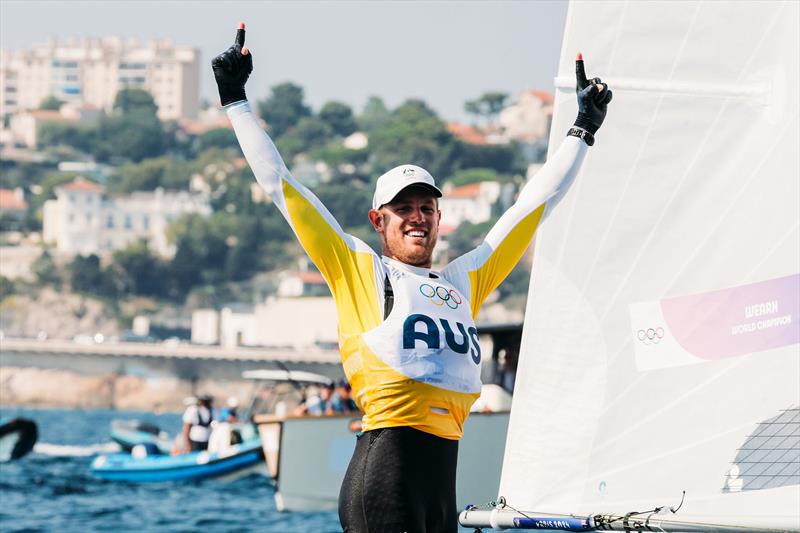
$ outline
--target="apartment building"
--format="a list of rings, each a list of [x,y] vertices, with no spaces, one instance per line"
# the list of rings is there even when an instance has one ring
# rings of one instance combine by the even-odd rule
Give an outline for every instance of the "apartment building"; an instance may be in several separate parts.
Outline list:
[[[187,46],[177,46],[169,40],[152,40],[142,43],[135,40],[125,41],[117,37],[73,39],[62,42],[52,39],[47,43],[35,45],[31,48],[16,51],[0,50],[0,116],[37,108],[47,97],[52,96],[77,107],[87,106],[111,110],[118,90],[131,86],[144,89],[152,94],[158,107],[158,115],[162,120],[196,118],[199,108],[199,49]]]
[[[151,251],[169,258],[174,252],[174,247],[167,241],[166,230],[170,223],[184,214],[193,213],[207,215],[212,212],[205,196],[186,191],[170,192],[160,189],[145,192],[139,191],[124,195],[108,195],[102,186],[78,176],[74,181],[55,188],[56,199],[45,202],[43,209],[43,238],[46,243],[55,244],[57,251],[67,254],[106,254],[142,239],[148,241]]]

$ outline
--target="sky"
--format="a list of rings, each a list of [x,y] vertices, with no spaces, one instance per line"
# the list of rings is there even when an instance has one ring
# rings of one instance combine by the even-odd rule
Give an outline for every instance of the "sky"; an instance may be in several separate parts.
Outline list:
[[[551,90],[557,69],[567,5],[562,0],[496,1],[403,1],[322,1],[263,2],[174,0],[36,1],[0,0],[0,47],[19,49],[54,38],[121,36],[141,39],[170,38],[177,44],[195,46],[201,51],[201,96],[217,102],[217,94],[209,64],[212,57],[231,45],[238,21],[247,22],[247,44],[254,56],[254,71],[246,88],[250,100],[266,98],[270,87],[289,80],[304,87],[307,103],[317,110],[330,99],[345,102],[359,112],[370,95],[380,96],[392,108],[408,98],[422,98],[446,120],[467,120],[464,103],[491,90],[515,95],[528,88]]]

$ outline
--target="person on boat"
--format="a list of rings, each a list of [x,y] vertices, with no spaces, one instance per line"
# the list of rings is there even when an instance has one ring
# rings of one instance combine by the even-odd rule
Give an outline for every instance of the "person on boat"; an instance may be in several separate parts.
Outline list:
[[[238,397],[232,396],[227,399],[226,403],[226,407],[221,410],[219,417],[220,421],[232,424],[240,423],[240,419],[238,417],[238,412],[239,402]]]
[[[351,396],[352,389],[346,380],[340,380],[337,385],[335,390],[326,408],[326,414],[330,415],[343,414],[352,414],[360,412],[358,406]]]
[[[312,416],[322,416],[326,414],[334,391],[334,387],[332,383],[319,387],[312,385],[306,388],[305,392],[306,398],[295,410],[295,414],[301,416],[305,415]]]
[[[187,407],[182,417],[183,425],[184,451],[188,452],[207,450],[211,429],[211,424],[213,420],[212,406],[214,398],[206,393],[197,397],[196,403]]]
[[[582,58],[576,63],[579,114],[574,127],[539,173],[523,187],[515,204],[502,215],[480,246],[438,270],[432,268],[432,252],[437,241],[440,217],[437,200],[443,195],[431,175],[422,167],[408,163],[392,169],[378,178],[368,218],[381,240],[380,256],[362,241],[346,233],[317,197],[293,177],[271,139],[260,125],[246,98],[245,84],[252,70],[252,55],[245,45],[245,24],[240,23],[233,46],[211,61],[220,97],[245,156],[257,180],[290,225],[298,239],[328,283],[337,305],[342,363],[356,403],[363,412],[362,428],[340,492],[339,517],[345,532],[379,531],[454,532],[458,529],[455,491],[458,442],[471,406],[481,393],[480,365],[482,357],[475,320],[483,302],[511,271],[530,243],[540,221],[576,173],[605,116],[612,93],[599,79],[586,79]]]

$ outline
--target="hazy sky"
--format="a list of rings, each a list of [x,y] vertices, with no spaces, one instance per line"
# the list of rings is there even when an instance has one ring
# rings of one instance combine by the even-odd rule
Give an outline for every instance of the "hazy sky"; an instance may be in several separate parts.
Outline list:
[[[341,100],[360,110],[370,94],[382,97],[391,108],[410,96],[422,98],[446,119],[464,119],[463,104],[489,90],[499,90],[513,95],[526,88],[552,89],[552,80],[556,72],[566,12],[566,1],[552,0],[498,2],[456,1],[445,2],[331,1],[256,2],[214,1],[80,1],[76,0],[44,1],[0,0],[0,42],[4,48],[19,49],[51,38],[114,36],[172,38],[177,44],[197,46],[201,52],[201,96],[218,99],[208,63],[212,57],[232,43],[237,22],[243,20],[248,24],[247,43],[254,55],[254,72],[247,87],[250,100],[264,98],[270,86],[288,80],[304,86],[307,102],[317,109],[328,100]]]

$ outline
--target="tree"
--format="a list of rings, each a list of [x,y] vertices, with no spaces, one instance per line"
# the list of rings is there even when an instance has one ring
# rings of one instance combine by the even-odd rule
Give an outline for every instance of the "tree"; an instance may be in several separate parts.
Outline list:
[[[121,250],[116,251],[113,255],[113,260],[122,275],[122,281],[125,291],[140,295],[160,297],[165,295],[167,287],[167,282],[164,262],[151,253],[146,241],[141,240],[134,243]]]
[[[239,144],[235,134],[230,128],[216,128],[207,131],[196,137],[193,142],[193,147],[194,153],[198,154],[210,148],[232,148],[239,149]]]
[[[319,118],[329,126],[336,135],[347,136],[356,131],[357,127],[351,107],[343,103],[335,101],[325,103],[319,113]]]
[[[58,111],[64,102],[56,97],[51,95],[42,100],[40,104],[39,109],[44,110],[49,110]]]
[[[136,113],[142,113],[146,115],[156,115],[157,111],[157,105],[149,92],[143,89],[135,88],[124,88],[117,92],[113,106],[113,110],[123,115],[128,115]]]
[[[31,268],[37,282],[41,285],[51,285],[56,288],[60,288],[61,282],[61,277],[58,269],[49,251],[45,249],[36,260],[32,263]]]
[[[111,162],[125,160],[137,162],[162,155],[166,150],[163,126],[156,116],[142,113],[130,113],[132,114],[114,115],[101,118],[98,133],[98,140],[95,150],[95,157],[102,162]]]
[[[69,146],[83,153],[92,153],[97,139],[96,131],[97,127],[93,124],[88,125],[53,122],[45,122],[37,127],[38,144],[43,147]]]
[[[161,158],[147,159],[140,162],[124,165],[117,169],[109,181],[109,187],[112,192],[121,192],[125,193],[142,190],[154,190],[159,187],[169,190],[187,190],[191,177],[191,164],[168,157]]]
[[[269,131],[276,140],[299,122],[301,118],[311,116],[311,109],[304,104],[304,92],[303,88],[290,82],[286,82],[272,87],[270,96],[265,100],[257,102],[260,116],[267,122]]]
[[[113,275],[110,271],[102,268],[100,262],[98,255],[93,254],[85,257],[78,254],[68,266],[68,270],[72,291],[94,294],[107,297],[114,297],[117,293],[117,289]]]
[[[382,99],[376,96],[370,96],[361,114],[357,119],[359,128],[365,132],[369,132],[382,126],[390,119],[390,113]]]
[[[281,137],[278,139],[277,144],[283,156],[287,161],[291,161],[297,153],[304,153],[314,148],[320,147],[326,144],[333,136],[333,131],[329,125],[318,117],[304,117],[293,127]]]
[[[525,173],[527,167],[518,144],[516,143],[479,145],[459,142],[457,152],[457,166],[464,169],[477,167],[482,168],[490,168],[500,173],[511,174]]]
[[[489,168],[468,168],[456,172],[447,182],[455,186],[460,186],[485,181],[495,181],[503,183],[509,183],[513,182],[513,177],[505,174],[499,174],[496,170]]]
[[[165,134],[164,126],[156,115],[157,107],[151,95],[146,90],[131,88],[119,90],[116,96],[113,108],[114,112],[109,116],[101,116],[97,130],[97,137],[95,145],[95,155],[98,160],[104,162],[127,160],[138,162],[144,159],[156,157],[165,153],[168,144]]]
[[[16,294],[17,290],[17,284],[12,280],[4,276],[0,276],[0,303],[8,297]]]
[[[172,291],[174,295],[183,297],[195,286],[220,283],[226,281],[224,269],[230,247],[236,243],[236,217],[225,212],[218,212],[210,217],[205,217],[195,214],[185,216],[179,219],[168,228],[168,235],[176,247],[176,252],[169,266]]]
[[[370,149],[373,165],[379,174],[397,165],[411,163],[424,167],[440,179],[449,175],[455,167],[458,145],[455,139],[448,131],[443,121],[421,100],[408,100],[392,112],[389,120],[370,134]]]
[[[494,121],[507,102],[509,95],[506,93],[489,91],[483,94],[478,99],[466,102],[464,108],[466,112],[477,117],[484,117],[490,123]]]

